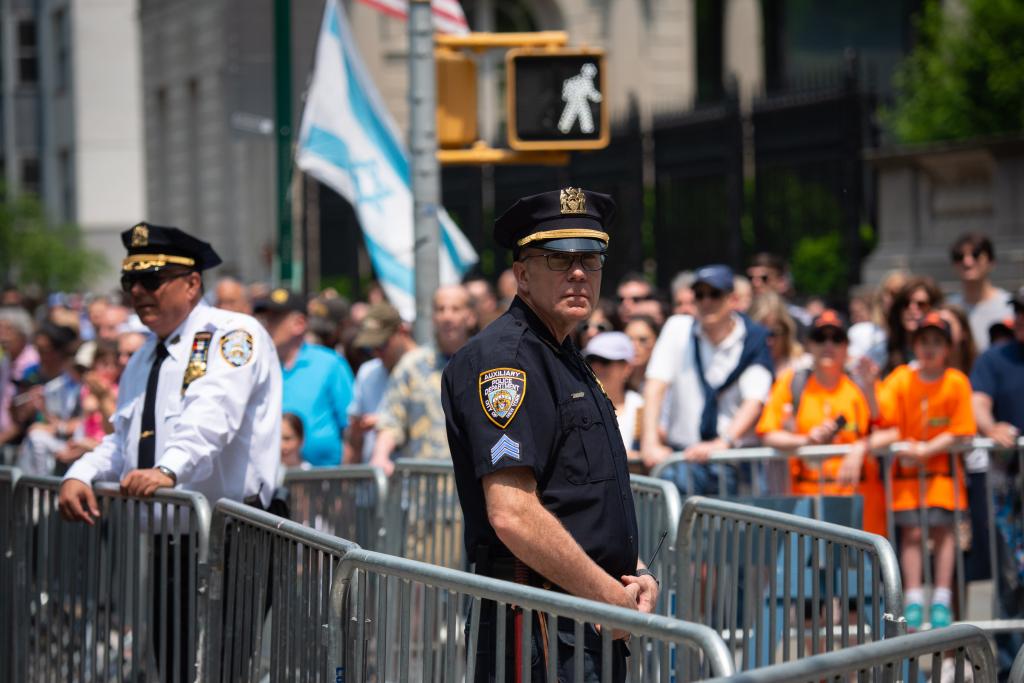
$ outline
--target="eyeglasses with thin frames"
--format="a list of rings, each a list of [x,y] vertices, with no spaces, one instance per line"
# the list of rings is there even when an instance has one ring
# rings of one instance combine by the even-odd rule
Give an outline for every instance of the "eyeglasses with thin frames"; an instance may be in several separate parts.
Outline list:
[[[583,270],[588,272],[601,271],[606,259],[606,254],[593,252],[584,253],[550,252],[541,254],[534,254],[522,257],[522,261],[539,257],[545,258],[549,270],[557,272],[567,272],[572,268],[574,263],[578,261]]]

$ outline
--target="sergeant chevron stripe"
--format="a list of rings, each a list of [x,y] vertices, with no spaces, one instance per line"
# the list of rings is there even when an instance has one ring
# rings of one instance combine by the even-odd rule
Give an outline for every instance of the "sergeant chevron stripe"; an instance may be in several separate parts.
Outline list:
[[[490,450],[491,455],[492,465],[496,464],[501,458],[506,457],[516,460],[521,460],[519,444],[507,436],[503,434]]]

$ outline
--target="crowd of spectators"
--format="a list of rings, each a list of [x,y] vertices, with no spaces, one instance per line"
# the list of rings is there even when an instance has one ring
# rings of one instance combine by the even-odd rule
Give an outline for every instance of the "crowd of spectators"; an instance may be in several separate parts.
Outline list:
[[[819,298],[797,303],[785,262],[772,254],[757,254],[742,274],[717,264],[674,276],[668,292],[659,291],[644,274],[630,273],[617,282],[614,300],[600,299],[575,338],[614,406],[632,471],[645,472],[656,466],[685,493],[735,493],[747,471],[714,459],[717,452],[761,444],[788,451],[807,445],[848,444],[849,451],[815,468],[793,457],[761,483],[790,492],[863,496],[863,528],[886,534],[886,504],[896,519],[911,625],[951,620],[952,508],[963,510],[973,520],[968,574],[985,574],[989,542],[1001,544],[1000,593],[1006,615],[1018,614],[1024,602],[1024,541],[1021,537],[1021,475],[1016,457],[981,449],[950,458],[958,442],[978,434],[1012,447],[1024,423],[1024,291],[1012,294],[991,284],[997,250],[985,235],[967,234],[950,246],[950,261],[961,287],[945,294],[931,278],[898,271],[829,309]],[[212,285],[206,297],[216,306],[257,316],[272,337],[284,375],[282,462],[288,468],[370,463],[390,472],[397,457],[449,458],[440,399],[440,376],[446,362],[473,334],[500,316],[515,295],[516,282],[508,270],[493,284],[480,276],[434,292],[434,340],[417,346],[410,325],[374,286],[363,301],[349,302],[330,289],[310,297],[224,277]],[[8,286],[0,299],[0,443],[5,461],[31,473],[60,473],[112,430],[120,372],[149,332],[117,296],[52,295],[40,301]],[[936,589],[926,599],[921,588],[921,530],[916,517],[901,514],[927,508],[936,568]],[[882,489],[882,464],[871,451],[895,443],[903,444],[894,465],[894,493],[888,504]],[[988,539],[987,506],[991,502],[999,538]],[[916,485],[919,467],[929,473],[924,499]]]

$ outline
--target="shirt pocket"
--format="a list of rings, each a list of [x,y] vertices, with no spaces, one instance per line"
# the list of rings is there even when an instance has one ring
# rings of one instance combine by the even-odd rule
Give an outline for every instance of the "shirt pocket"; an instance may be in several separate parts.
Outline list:
[[[568,481],[573,484],[584,484],[610,480],[614,475],[611,450],[606,426],[598,409],[590,401],[577,399],[559,405],[559,413],[563,439],[562,449],[558,456]]]

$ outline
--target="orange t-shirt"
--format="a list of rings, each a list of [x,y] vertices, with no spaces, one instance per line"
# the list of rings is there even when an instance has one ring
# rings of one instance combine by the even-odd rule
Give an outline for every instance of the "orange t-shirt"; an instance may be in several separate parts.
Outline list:
[[[756,428],[759,435],[781,430],[804,434],[828,419],[845,418],[846,424],[835,436],[833,444],[848,444],[864,437],[868,432],[871,418],[869,405],[860,389],[844,373],[834,388],[828,390],[818,382],[812,373],[808,378],[802,393],[798,410],[792,421],[787,420],[793,400],[792,385],[794,369],[782,373],[775,382]],[[869,455],[863,465],[862,480],[858,486],[839,485],[835,480],[843,457],[835,457],[822,461],[820,466],[822,479],[819,483],[817,467],[797,457],[789,458],[793,492],[800,494],[851,495],[858,492],[864,499],[863,529],[882,535],[886,534],[884,492],[880,479],[877,460]]]
[[[928,441],[944,433],[965,437],[974,436],[977,430],[971,402],[972,392],[968,378],[957,369],[947,368],[939,379],[928,382],[922,380],[917,370],[908,364],[896,368],[881,384],[877,392],[881,426],[898,428],[901,439]],[[948,509],[967,509],[967,499],[960,462],[956,463],[957,486],[954,487],[950,471],[950,458],[946,452],[931,456],[925,464],[926,480],[925,506]],[[896,460],[893,464],[893,510],[913,510],[921,506],[918,467],[905,461]]]

